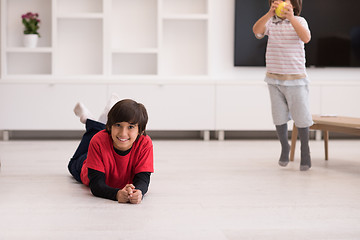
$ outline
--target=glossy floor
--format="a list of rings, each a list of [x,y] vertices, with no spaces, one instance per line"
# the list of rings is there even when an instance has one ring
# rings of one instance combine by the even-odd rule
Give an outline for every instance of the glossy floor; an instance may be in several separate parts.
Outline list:
[[[66,170],[68,160],[77,146],[78,141],[0,141],[0,239],[147,239],[231,239],[337,239],[360,239],[360,140],[330,140],[330,161],[324,161],[323,145],[322,141],[311,141],[313,168],[307,172],[299,172],[299,149],[297,149],[295,161],[285,168],[278,167],[279,143],[274,140],[228,141],[154,141],[156,173],[152,177],[150,190],[140,205],[120,204],[114,201],[93,197],[88,188],[76,183]]]

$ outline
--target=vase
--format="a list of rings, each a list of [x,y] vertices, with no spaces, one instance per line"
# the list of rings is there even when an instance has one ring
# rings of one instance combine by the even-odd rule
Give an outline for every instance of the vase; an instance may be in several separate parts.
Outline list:
[[[38,39],[38,35],[36,34],[26,34],[25,33],[24,38],[23,44],[24,42],[24,47],[31,48],[35,48],[37,45]]]

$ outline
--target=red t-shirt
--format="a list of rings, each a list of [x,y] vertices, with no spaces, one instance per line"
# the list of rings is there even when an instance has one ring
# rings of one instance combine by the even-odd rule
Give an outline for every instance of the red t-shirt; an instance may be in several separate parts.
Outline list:
[[[153,146],[150,137],[142,135],[135,141],[129,153],[125,156],[121,156],[115,152],[111,135],[104,130],[102,130],[93,137],[90,142],[87,158],[84,162],[81,172],[81,180],[85,185],[89,185],[88,168],[90,168],[105,173],[106,183],[110,187],[122,189],[127,184],[132,183],[135,174],[142,172],[154,172],[153,163]]]

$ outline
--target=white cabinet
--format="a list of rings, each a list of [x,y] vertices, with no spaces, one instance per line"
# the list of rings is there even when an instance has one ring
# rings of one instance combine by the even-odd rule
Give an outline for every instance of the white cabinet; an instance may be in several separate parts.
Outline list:
[[[111,0],[111,12],[109,18],[110,18],[106,27],[109,27],[111,52],[111,68],[110,73],[113,75],[158,75],[159,33],[159,1],[155,0],[135,0],[131,1],[125,0]]]
[[[104,20],[103,1],[99,0],[77,0],[75,1],[65,0],[52,1],[54,6],[52,12],[54,24],[52,33],[54,38],[53,45],[53,52],[54,66],[52,74],[60,76],[85,75],[102,75],[104,67],[103,64],[104,56],[104,52],[103,48],[104,44]]]
[[[2,0],[1,3],[1,65],[1,78],[11,75],[47,75],[52,73],[52,13],[52,1],[44,0],[39,0],[35,1],[35,5],[33,1],[7,0],[8,1]],[[30,11],[39,13],[41,17],[41,37],[38,43],[38,47],[34,49],[25,49],[23,46],[23,26],[21,20],[22,15]]]
[[[1,0],[1,51],[0,106],[0,129],[19,130],[41,130],[82,129],[83,127],[73,115],[72,108],[76,102],[81,101],[88,105],[95,115],[99,115],[111,93],[116,92],[123,98],[132,98],[145,104],[150,114],[149,129],[158,130],[212,130],[215,126],[215,86],[210,84],[183,84],[180,79],[176,85],[172,80],[167,84],[166,79],[181,78],[188,82],[200,75],[207,75],[208,41],[208,0],[21,0]],[[41,37],[36,48],[25,48],[22,43],[23,31],[21,15],[30,11],[38,14],[41,21],[39,32]],[[157,84],[160,77],[164,84]]]
[[[62,19],[58,19],[58,27],[59,32],[57,35],[57,50],[54,54],[55,61],[54,74],[59,75],[101,75],[103,72],[102,60],[103,56],[102,46],[102,20],[96,19],[71,19],[66,18]],[[74,30],[76,29],[82,29],[80,30]]]
[[[183,0],[179,1],[169,0],[164,0],[162,5],[163,13],[161,25],[162,27],[162,36],[160,56],[161,61],[160,62],[159,71],[161,75],[206,75],[208,72],[208,15],[208,3],[204,0]]]
[[[90,78],[94,76],[99,76],[98,81],[103,81],[107,78],[130,75],[134,76],[174,76],[207,75],[208,27],[208,0],[114,0],[1,0],[2,9],[1,16],[2,49],[1,62],[1,80],[10,79],[14,81],[23,77],[36,79],[41,78],[47,80],[64,77],[75,77]],[[23,26],[21,22],[21,15],[29,11],[39,13],[40,23],[40,37],[38,47],[31,49],[24,48],[22,43],[23,33]]]
[[[216,95],[217,100],[216,103],[216,130],[273,130],[274,127],[272,119],[270,101],[267,86],[265,83],[260,83],[256,84],[218,84]]]
[[[271,104],[267,86],[265,83],[239,84],[219,84],[216,89],[216,130],[224,131],[253,130],[268,131],[274,129],[271,111]],[[359,84],[352,86],[347,86],[345,82],[343,86],[334,86],[328,85],[310,84],[309,89],[309,94],[310,110],[312,114],[332,114],[348,116],[360,117],[360,112],[354,108],[355,104],[360,101],[360,88]],[[289,130],[292,130],[292,124],[288,123]],[[335,96],[344,96],[340,98]]]
[[[334,114],[339,116],[360,117],[360,109],[359,105],[360,101],[360,84],[350,84],[348,85],[334,85],[322,86],[321,97],[321,114]]]
[[[322,112],[321,99],[322,91],[322,87],[317,85],[310,84],[309,87],[309,94],[310,112],[313,114],[321,114]]]
[[[0,0],[1,4],[0,22],[1,26],[0,89],[0,130],[78,130],[84,128],[72,112],[75,103],[82,100],[97,117],[100,113],[112,91],[118,93],[121,98],[132,98],[145,104],[149,112],[149,130],[214,130],[227,131],[250,130],[273,130],[270,102],[266,85],[262,80],[265,73],[265,68],[243,67],[237,68],[233,67],[233,4],[229,1],[197,0]],[[308,69],[312,80],[310,87],[310,100],[311,112],[315,114],[333,114],[360,117],[355,104],[359,102],[359,69],[323,68],[325,69]],[[20,16],[29,11],[39,13],[41,22],[40,31],[41,37],[36,48],[24,48],[22,43],[23,27]]]
[[[169,85],[143,84],[139,85],[123,84],[90,84],[86,85],[82,84],[3,84],[0,90],[0,97],[7,101],[0,101],[0,109],[2,113],[0,116],[0,129],[11,130],[83,130],[84,126],[74,114],[73,109],[76,103],[82,101],[91,112],[94,119],[97,120],[104,108],[110,95],[114,93],[118,94],[121,99],[130,98],[135,100],[144,104],[147,109],[149,117],[148,130],[192,130],[197,131],[202,130],[206,131],[215,129],[215,85],[187,85],[181,84]]]
[[[113,84],[109,86],[108,94],[117,93],[121,99],[130,98],[142,103],[146,106],[149,117],[148,130],[215,130],[215,86],[211,84],[194,85],[188,84],[157,85],[155,84],[150,85],[145,84],[139,85],[125,85]]]
[[[0,88],[0,108],[1,112],[0,117],[0,129],[11,130],[84,130],[84,125],[80,123],[79,119],[73,112],[73,108],[77,102],[83,102],[93,114],[97,118],[103,110],[107,100],[107,89],[105,85],[93,84],[85,86],[81,84],[2,84]]]

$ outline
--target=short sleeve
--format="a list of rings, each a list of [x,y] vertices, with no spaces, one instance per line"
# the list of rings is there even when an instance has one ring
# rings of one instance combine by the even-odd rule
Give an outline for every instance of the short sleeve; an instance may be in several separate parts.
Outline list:
[[[310,31],[307,21],[306,22],[305,18],[297,16],[297,19],[304,28],[306,28],[310,33]]]
[[[86,164],[87,164],[87,167],[101,172],[105,173],[105,168],[104,164],[102,160],[102,155],[101,150],[102,152],[101,146],[97,140],[96,138],[93,138],[89,146]]]
[[[264,35],[264,36],[269,34],[269,26],[272,20],[272,18],[270,18],[265,25],[265,31],[263,35]]]
[[[151,139],[147,136],[146,136],[143,141],[143,145],[140,149],[140,151],[134,167],[134,174],[136,174],[142,172],[154,172],[153,161],[153,147]]]

